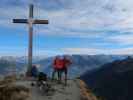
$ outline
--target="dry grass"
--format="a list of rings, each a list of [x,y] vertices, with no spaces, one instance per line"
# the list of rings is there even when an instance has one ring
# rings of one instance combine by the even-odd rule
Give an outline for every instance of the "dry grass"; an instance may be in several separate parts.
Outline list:
[[[85,83],[81,80],[79,80],[80,82],[80,90],[81,96],[81,100],[98,100],[96,96],[93,94],[91,90],[89,90]]]
[[[30,99],[30,90],[27,88],[23,86],[17,86],[14,84],[12,83],[15,81],[15,77],[9,76],[7,77],[5,77],[3,81],[0,81],[0,100],[28,100],[29,97]]]

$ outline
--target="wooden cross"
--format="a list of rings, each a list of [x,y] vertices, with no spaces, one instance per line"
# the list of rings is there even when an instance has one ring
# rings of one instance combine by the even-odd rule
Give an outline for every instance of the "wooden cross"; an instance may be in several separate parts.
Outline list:
[[[32,56],[33,54],[32,53],[33,49],[32,51],[33,43],[33,24],[48,24],[48,20],[45,20],[33,19],[33,8],[34,8],[33,4],[30,4],[29,9],[29,18],[27,19],[13,19],[13,23],[24,23],[28,24],[29,28],[29,39],[28,54],[28,65],[27,74],[30,75],[31,75],[32,61]]]

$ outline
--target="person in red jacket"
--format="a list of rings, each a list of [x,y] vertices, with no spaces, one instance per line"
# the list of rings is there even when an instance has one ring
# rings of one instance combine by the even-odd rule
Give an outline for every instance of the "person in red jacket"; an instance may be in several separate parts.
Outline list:
[[[65,85],[67,85],[67,79],[68,67],[72,62],[70,61],[71,60],[66,57],[68,56],[64,56],[64,58],[62,60],[63,66],[62,67],[62,71],[60,72],[64,72],[65,76]]]
[[[60,60],[59,56],[56,56],[53,63],[53,67],[52,80],[54,80],[55,73],[59,74],[58,75],[58,80],[60,83],[61,79],[61,74],[60,70],[62,69],[63,63],[61,59]]]

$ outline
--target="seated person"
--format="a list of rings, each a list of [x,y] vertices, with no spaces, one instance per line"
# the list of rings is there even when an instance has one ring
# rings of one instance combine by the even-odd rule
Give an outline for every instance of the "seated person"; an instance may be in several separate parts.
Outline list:
[[[46,74],[42,72],[38,72],[37,76],[36,74],[31,75],[34,76],[36,78],[36,85],[38,86],[43,85],[41,84],[47,81],[47,75]],[[30,84],[33,86],[35,85],[35,83]]]
[[[33,65],[31,71],[31,76],[35,78],[37,78],[39,72],[37,66],[35,65]]]

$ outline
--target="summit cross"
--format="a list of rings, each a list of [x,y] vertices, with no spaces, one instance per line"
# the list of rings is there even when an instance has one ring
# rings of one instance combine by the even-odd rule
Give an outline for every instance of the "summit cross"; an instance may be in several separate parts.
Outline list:
[[[32,54],[33,51],[33,25],[36,24],[48,24],[49,23],[48,20],[46,20],[34,19],[34,13],[33,15],[34,6],[35,5],[31,4],[29,6],[29,18],[27,19],[13,19],[13,23],[19,23],[28,24],[29,30],[29,38],[28,53],[28,62],[27,75],[31,75],[32,61],[33,52]]]

